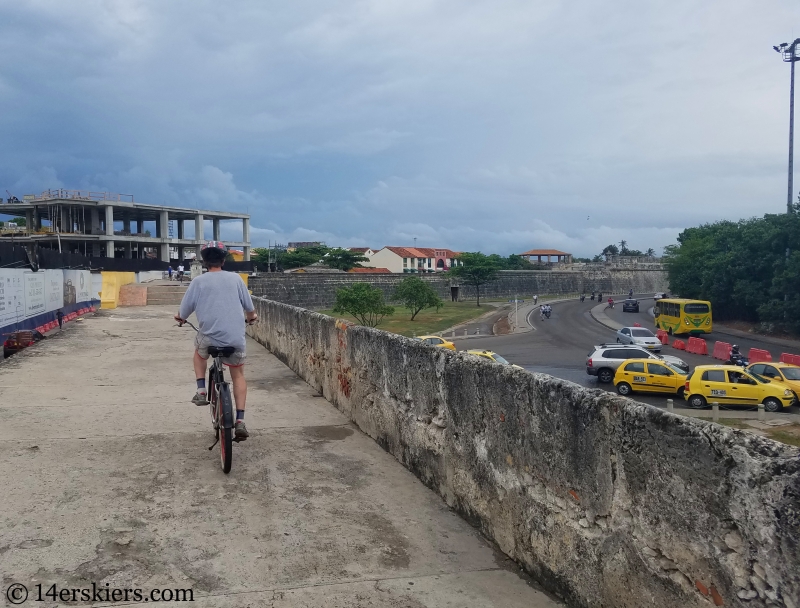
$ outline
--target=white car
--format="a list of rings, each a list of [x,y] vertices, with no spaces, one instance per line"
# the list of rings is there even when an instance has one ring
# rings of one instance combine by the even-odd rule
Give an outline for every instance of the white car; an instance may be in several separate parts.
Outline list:
[[[640,327],[624,327],[617,331],[617,342],[623,344],[632,344],[640,346],[656,352],[660,352],[662,348],[662,343],[650,330]]]

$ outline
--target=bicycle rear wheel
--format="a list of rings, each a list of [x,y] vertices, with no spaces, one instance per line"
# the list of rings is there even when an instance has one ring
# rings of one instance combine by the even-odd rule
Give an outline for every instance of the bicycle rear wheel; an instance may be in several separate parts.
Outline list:
[[[224,473],[229,473],[232,466],[232,454],[233,432],[232,424],[233,416],[233,407],[232,398],[229,385],[223,382],[219,385],[218,404],[218,415],[221,465]]]

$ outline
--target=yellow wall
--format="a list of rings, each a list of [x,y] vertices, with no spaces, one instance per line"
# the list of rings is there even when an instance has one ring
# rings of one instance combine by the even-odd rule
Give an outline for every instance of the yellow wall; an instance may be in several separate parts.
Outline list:
[[[136,274],[132,272],[112,272],[102,271],[101,309],[112,309],[116,308],[118,304],[120,288],[124,285],[136,282]]]
[[[246,273],[236,273],[241,277],[245,284],[245,285],[249,287],[248,282],[248,276],[250,276]]]

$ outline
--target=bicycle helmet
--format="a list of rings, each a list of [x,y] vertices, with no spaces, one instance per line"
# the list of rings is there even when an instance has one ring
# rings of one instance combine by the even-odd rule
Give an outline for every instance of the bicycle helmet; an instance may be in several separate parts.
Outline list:
[[[224,262],[226,256],[228,252],[228,250],[224,243],[217,241],[209,241],[203,245],[201,249],[201,256],[204,262],[209,263],[207,262],[215,263]]]

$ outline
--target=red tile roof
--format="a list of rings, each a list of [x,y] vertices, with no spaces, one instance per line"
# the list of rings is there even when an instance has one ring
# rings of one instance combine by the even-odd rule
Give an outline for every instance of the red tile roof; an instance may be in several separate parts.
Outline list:
[[[412,258],[432,258],[436,257],[436,251],[441,251],[445,252],[445,257],[450,258],[456,257],[460,253],[444,248],[425,248],[403,247],[396,247],[388,246],[384,248],[389,250],[401,257]]]
[[[383,268],[359,267],[355,267],[346,272],[350,273],[371,274],[377,274],[392,273],[388,268]]]
[[[554,256],[558,256],[571,255],[571,254],[557,250],[553,249],[533,249],[517,255],[524,256],[548,256],[546,255]]]

